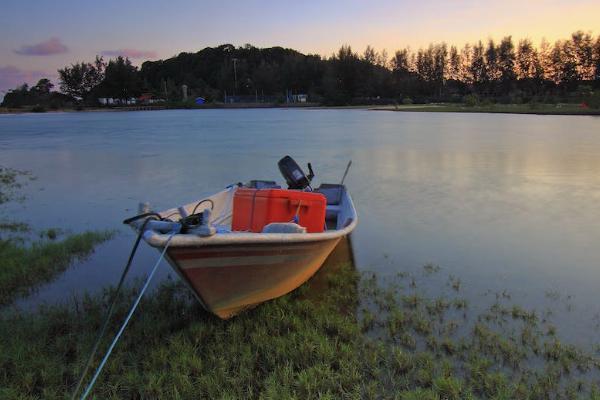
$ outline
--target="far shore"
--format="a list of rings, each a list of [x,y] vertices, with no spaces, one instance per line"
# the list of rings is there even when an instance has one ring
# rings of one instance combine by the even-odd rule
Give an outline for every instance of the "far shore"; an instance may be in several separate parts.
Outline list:
[[[600,116],[600,109],[595,109],[583,107],[579,104],[568,103],[550,104],[533,103],[523,104],[489,104],[469,105],[462,103],[399,104],[379,105],[353,105],[329,106],[316,103],[287,104],[271,103],[234,103],[230,104],[220,103],[212,103],[203,105],[176,104],[158,105],[135,105],[120,107],[87,107],[81,108],[45,109],[41,110],[34,107],[20,108],[6,108],[0,107],[0,114],[46,113],[59,112],[108,112],[131,111],[149,111],[173,109],[188,109],[192,110],[211,109],[243,109],[266,108],[299,108],[312,110],[335,109],[350,109],[380,111],[413,112],[483,113],[523,114],[546,115],[577,115]]]

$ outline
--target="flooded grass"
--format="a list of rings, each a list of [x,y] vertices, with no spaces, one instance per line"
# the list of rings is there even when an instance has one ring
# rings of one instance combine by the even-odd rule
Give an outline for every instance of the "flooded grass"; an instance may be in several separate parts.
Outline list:
[[[400,282],[383,285],[372,273],[359,275],[350,264],[340,264],[333,270],[322,270],[307,284],[287,296],[268,302],[227,321],[222,321],[202,310],[187,289],[177,282],[166,282],[143,300],[138,311],[110,359],[93,392],[95,398],[336,398],[459,399],[484,398],[507,399],[600,399],[597,386],[600,364],[596,354],[589,354],[547,333],[549,323],[542,322],[535,312],[519,306],[495,303],[482,313],[475,314],[458,298],[431,298],[402,288]],[[0,398],[62,398],[72,390],[89,352],[111,295],[108,289],[102,295],[82,298],[69,305],[43,307],[36,313],[4,316],[0,328]],[[130,287],[119,304],[112,333],[123,318],[136,290]]]
[[[27,245],[16,239],[0,239],[0,307],[9,303],[19,296],[25,295],[42,283],[47,282],[53,279],[75,261],[89,255],[96,245],[109,239],[113,236],[113,232],[88,232],[71,235],[60,241],[55,241],[60,232],[52,229],[40,233],[41,240]]]

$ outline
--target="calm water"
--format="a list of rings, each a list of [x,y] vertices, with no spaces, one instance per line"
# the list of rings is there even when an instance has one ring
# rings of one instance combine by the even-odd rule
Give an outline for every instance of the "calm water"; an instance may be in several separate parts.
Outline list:
[[[404,271],[421,274],[423,263],[436,263],[443,269],[424,289],[434,293],[450,291],[446,283],[449,273],[462,279],[461,292],[476,303],[506,289],[515,301],[541,310],[551,308],[559,318],[559,333],[576,342],[599,342],[600,240],[600,118],[589,117],[405,113],[350,110],[220,110],[0,115],[0,164],[30,171],[38,178],[26,187],[27,202],[9,207],[16,220],[24,220],[38,227],[62,227],[74,232],[98,228],[120,229],[118,238],[100,247],[90,259],[77,265],[19,305],[62,301],[79,292],[92,291],[116,282],[134,237],[119,221],[134,214],[139,200],[148,200],[157,209],[182,204],[223,188],[226,184],[255,178],[281,180],[275,162],[288,152],[301,163],[312,162],[319,181],[338,182],[349,158],[354,162],[346,182],[353,195],[361,220],[353,238],[358,268],[377,271],[382,277]],[[141,276],[158,254],[145,247],[135,267]],[[165,264],[161,277],[173,275]],[[558,291],[560,299],[548,293]]]

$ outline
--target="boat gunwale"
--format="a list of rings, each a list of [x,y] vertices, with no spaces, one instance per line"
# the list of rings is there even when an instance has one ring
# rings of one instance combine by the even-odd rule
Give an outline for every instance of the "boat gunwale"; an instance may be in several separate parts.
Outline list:
[[[283,245],[293,243],[301,243],[330,240],[345,236],[351,233],[358,223],[358,217],[351,196],[346,190],[344,193],[348,201],[348,206],[350,213],[350,223],[342,229],[330,230],[318,233],[267,233],[235,232],[204,237],[187,234],[179,234],[161,233],[154,230],[146,230],[143,235],[143,239],[151,246],[157,248],[163,248],[171,237],[169,247],[198,247],[215,246],[237,244],[260,244]]]

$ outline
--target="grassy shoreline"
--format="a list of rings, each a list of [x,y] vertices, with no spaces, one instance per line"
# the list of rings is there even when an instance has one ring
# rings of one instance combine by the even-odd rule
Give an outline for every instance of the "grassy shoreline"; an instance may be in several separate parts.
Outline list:
[[[87,232],[71,235],[60,241],[42,240],[33,243],[27,246],[10,239],[0,239],[0,307],[9,304],[17,297],[26,295],[40,285],[53,279],[74,262],[87,256],[94,250],[95,246],[114,237],[114,232],[105,231],[103,232]],[[53,233],[47,236],[53,237],[57,234]]]
[[[496,104],[468,106],[464,104],[446,104],[405,105],[374,107],[369,109],[379,111],[418,112],[435,112],[458,113],[490,113],[513,114],[554,115],[572,115],[595,116],[600,115],[600,109],[581,108],[579,104]]]
[[[569,115],[596,116],[600,115],[600,109],[583,108],[578,104],[565,103],[561,104],[493,104],[468,106],[460,103],[444,103],[400,105],[396,104],[384,105],[326,106],[312,103],[300,104],[241,103],[237,104],[224,104],[193,105],[169,105],[114,107],[92,107],[79,110],[71,109],[45,110],[49,113],[72,112],[112,112],[135,111],[154,111],[180,109],[196,110],[209,109],[251,109],[290,108],[316,110],[356,109],[361,110],[411,112],[439,112],[462,113],[492,113],[515,114],[550,115]],[[6,109],[0,108],[0,114],[13,114],[36,113],[30,109]]]
[[[93,232],[89,231],[77,234],[69,235],[61,240],[55,240],[64,233],[59,229],[48,229],[38,233],[38,237],[31,242],[33,233],[30,226],[22,222],[9,220],[0,214],[0,307],[6,306],[15,300],[19,296],[25,296],[41,284],[50,281],[56,277],[75,261],[86,257],[94,250],[95,246],[112,238],[115,232],[111,231]],[[0,206],[7,203],[24,201],[25,197],[20,194],[20,189],[30,180],[36,179],[29,171],[22,171],[0,165]]]
[[[402,274],[384,284],[372,273],[359,274],[351,263],[332,264],[326,266],[307,284],[286,296],[263,304],[228,321],[223,321],[203,311],[188,290],[180,283],[168,282],[142,300],[140,308],[111,357],[93,392],[97,398],[223,398],[371,399],[384,398],[437,400],[489,398],[502,399],[600,399],[600,393],[596,385],[600,364],[599,356],[562,343],[539,314],[516,305],[496,303],[476,316],[458,292],[452,297],[426,297],[413,287],[414,277]],[[107,289],[102,295],[83,297],[69,305],[47,306],[32,314],[15,314],[4,316],[0,325],[0,398],[62,398],[72,390],[108,304],[111,290]],[[137,290],[129,287],[120,303],[110,332],[115,332]]]

